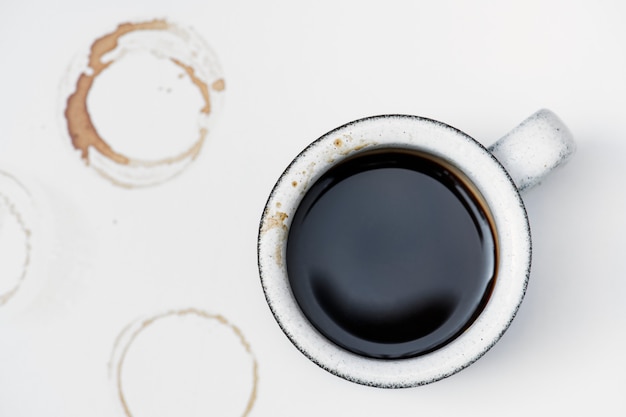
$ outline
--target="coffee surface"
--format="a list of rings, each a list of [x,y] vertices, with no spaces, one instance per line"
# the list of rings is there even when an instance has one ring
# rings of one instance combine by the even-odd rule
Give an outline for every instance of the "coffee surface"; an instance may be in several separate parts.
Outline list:
[[[289,231],[286,252],[287,270],[293,294],[306,317],[322,334],[336,344],[357,354],[378,358],[401,358],[415,356],[432,351],[454,339],[470,325],[487,303],[495,279],[496,247],[488,214],[463,179],[444,163],[411,151],[389,149],[365,152],[347,159],[328,170],[307,192],[293,217]]]

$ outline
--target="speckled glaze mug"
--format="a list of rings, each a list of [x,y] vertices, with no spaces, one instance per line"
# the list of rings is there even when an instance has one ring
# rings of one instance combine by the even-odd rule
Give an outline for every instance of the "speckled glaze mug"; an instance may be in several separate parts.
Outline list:
[[[304,149],[286,169],[271,192],[261,219],[258,244],[258,260],[262,285],[269,307],[282,330],[298,349],[320,367],[347,380],[366,385],[389,388],[409,387],[430,383],[452,375],[476,361],[498,341],[513,319],[525,294],[531,263],[531,234],[521,193],[539,183],[548,173],[568,160],[575,148],[570,131],[551,111],[541,109],[488,149],[464,133],[441,122],[413,116],[389,115],[360,119],[329,132]],[[462,228],[470,231],[468,237],[456,236]],[[477,264],[475,257],[483,253],[488,254]]]

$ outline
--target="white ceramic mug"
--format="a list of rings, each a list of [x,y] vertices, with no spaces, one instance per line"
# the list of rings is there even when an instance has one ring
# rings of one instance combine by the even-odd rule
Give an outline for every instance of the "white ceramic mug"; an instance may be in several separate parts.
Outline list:
[[[550,111],[541,109],[488,149],[464,133],[441,122],[413,116],[392,115],[373,117],[355,121],[331,131],[314,142],[295,158],[277,182],[267,202],[261,221],[258,244],[258,258],[261,281],[268,304],[280,327],[295,346],[306,356],[322,368],[338,376],[360,384],[389,388],[410,387],[434,382],[460,371],[478,359],[498,341],[513,319],[524,296],[530,272],[531,256],[531,235],[521,192],[539,183],[551,171],[568,160],[575,148],[571,134],[564,124]],[[432,351],[416,356],[397,359],[380,359],[357,354],[338,346],[322,334],[304,314],[290,286],[286,260],[286,249],[291,222],[302,199],[320,177],[332,167],[344,160],[375,149],[397,149],[415,151],[440,159],[462,173],[481,197],[492,218],[494,238],[497,243],[496,278],[488,300],[476,318],[455,338]]]

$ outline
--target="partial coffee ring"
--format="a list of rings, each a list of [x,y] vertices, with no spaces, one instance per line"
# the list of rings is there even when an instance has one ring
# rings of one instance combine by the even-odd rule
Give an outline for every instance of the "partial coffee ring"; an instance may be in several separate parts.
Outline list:
[[[30,269],[32,258],[32,232],[34,216],[34,208],[30,193],[15,177],[8,173],[0,170],[0,307],[9,302],[18,292],[22,286]]]
[[[202,38],[192,30],[164,20],[157,19],[138,23],[122,23],[114,30],[96,39],[91,45],[88,52],[73,62],[62,85],[63,121],[72,145],[87,165],[116,185],[131,188],[159,184],[179,174],[197,157],[213,124],[225,85],[220,66],[214,53]]]
[[[125,416],[130,417],[169,415],[193,416],[197,415],[248,416],[256,400],[258,381],[258,365],[250,345],[239,328],[220,315],[193,308],[177,310],[171,310],[132,322],[123,329],[115,343],[109,367],[115,395]]]

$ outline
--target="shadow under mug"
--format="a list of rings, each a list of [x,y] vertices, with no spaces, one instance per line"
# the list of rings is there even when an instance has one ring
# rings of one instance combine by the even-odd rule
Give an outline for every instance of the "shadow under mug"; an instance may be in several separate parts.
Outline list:
[[[571,134],[565,125],[549,110],[540,110],[488,149],[464,133],[443,123],[415,116],[387,115],[358,120],[331,131],[312,143],[295,158],[282,175],[271,192],[261,219],[258,243],[258,259],[261,281],[267,302],[281,329],[301,352],[320,367],[347,380],[361,384],[389,388],[409,387],[430,383],[454,374],[476,361],[498,341],[513,319],[524,296],[530,272],[531,254],[531,235],[521,192],[536,185],[552,170],[569,159],[575,148]],[[292,222],[297,221],[299,208],[307,199],[318,201],[329,189],[328,174],[336,167],[369,155],[383,155],[387,153],[417,155],[434,161],[442,167],[432,178],[451,175],[457,178],[486,217],[494,246],[492,273],[484,284],[485,294],[463,324],[451,336],[420,351],[407,350],[397,355],[373,354],[346,346],[323,326],[325,318],[313,317],[310,304],[318,302],[315,295],[306,300],[298,294],[317,291],[308,281],[294,291],[294,280],[309,272],[295,274],[299,261],[290,261],[289,245]],[[367,257],[366,253],[359,254],[354,247],[362,237],[337,235],[338,244],[332,236],[328,243],[340,256]],[[359,277],[357,272],[341,295],[329,294],[339,303],[338,296],[359,297]],[[365,217],[355,223],[354,230],[371,222],[357,204],[348,215]],[[402,325],[406,327],[424,328],[420,320],[429,321],[428,310]],[[383,275],[375,285],[383,296],[389,296],[383,287],[388,282],[398,283]],[[376,323],[356,323],[376,338]],[[350,340],[353,329],[332,324]],[[341,272],[335,271],[323,280],[341,279]],[[379,345],[393,350],[393,343],[383,340]],[[403,290],[392,291],[393,297],[404,297]],[[326,314],[323,306],[312,306],[322,315]],[[395,256],[383,261],[389,263],[399,262]],[[427,272],[414,270],[415,279]],[[326,265],[313,265],[313,269],[325,270]],[[370,291],[366,297],[377,297],[377,291]],[[432,333],[447,320],[426,331]],[[312,198],[310,194],[321,187],[322,191]],[[455,264],[455,259],[444,260],[443,264]],[[452,282],[462,283],[465,278],[461,276]],[[372,309],[380,301],[372,298]],[[410,345],[411,341],[404,341],[397,346]],[[415,339],[431,337],[421,333]],[[420,293],[419,286],[408,291]],[[404,191],[400,189],[398,196],[404,199]],[[392,306],[397,302],[391,299],[386,304]],[[341,247],[346,241],[352,248]],[[371,216],[372,210],[363,210]]]

